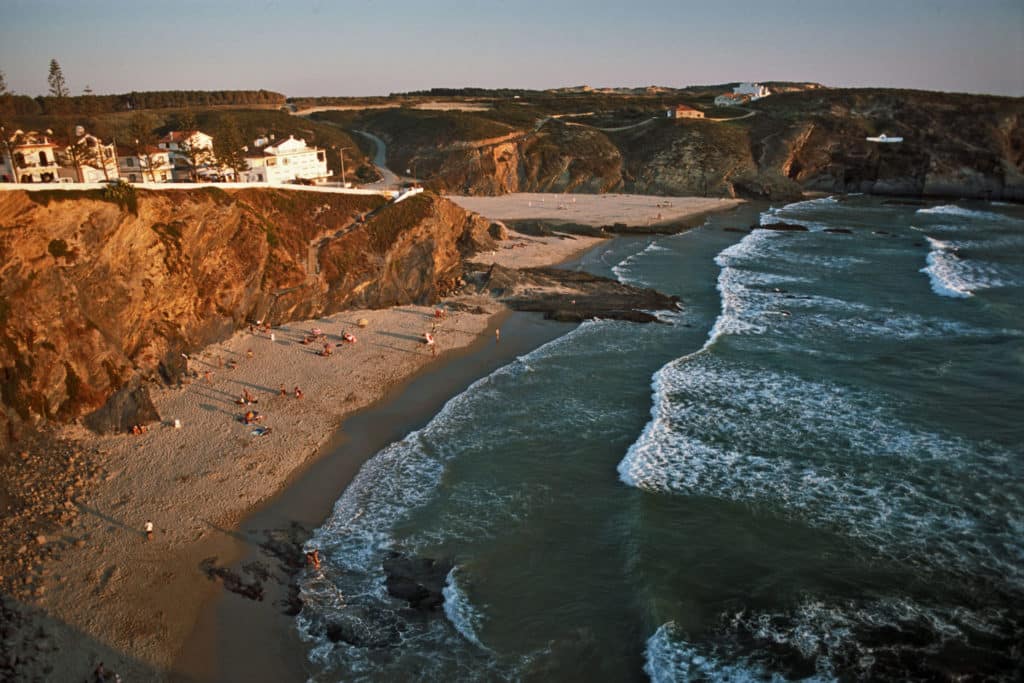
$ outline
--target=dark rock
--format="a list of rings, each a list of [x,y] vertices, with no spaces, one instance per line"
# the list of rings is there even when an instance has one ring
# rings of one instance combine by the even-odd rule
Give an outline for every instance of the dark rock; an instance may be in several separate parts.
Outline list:
[[[503,241],[509,238],[508,228],[502,222],[492,222],[488,229],[490,236],[496,240]]]
[[[161,418],[151,400],[148,388],[142,384],[137,376],[108,399],[103,406],[85,417],[84,422],[92,430],[102,434],[120,431],[124,432],[129,431],[132,425],[159,422]]]
[[[357,647],[376,648],[394,646],[400,643],[400,635],[402,628],[393,613],[357,606],[348,606],[339,614],[333,615],[324,627],[324,634],[334,643],[343,642]]]
[[[434,611],[441,607],[444,601],[443,590],[449,573],[454,565],[453,561],[449,559],[418,558],[410,557],[397,553],[393,553],[383,563],[383,568],[386,575],[386,583],[389,594],[408,603],[414,609],[424,611]]]
[[[732,232],[741,233],[745,234],[749,232],[749,230],[744,228],[736,227],[724,227],[723,230],[725,232]]]
[[[781,222],[760,225],[762,224],[755,224],[751,226],[750,230],[757,230],[792,231],[808,232],[808,228],[804,225]]]
[[[638,322],[655,322],[659,319],[649,311],[679,309],[678,297],[666,295],[651,289],[639,288],[610,279],[580,271],[572,271],[553,268],[538,268],[515,270],[495,265],[490,268],[479,287],[502,300],[516,310],[540,312],[550,319],[569,322],[580,322],[593,318],[614,319]]]
[[[845,228],[827,228],[823,231],[827,233],[838,234],[853,234],[852,230]]]
[[[926,206],[928,203],[922,200],[902,199],[889,199],[882,202],[883,205],[906,206]]]

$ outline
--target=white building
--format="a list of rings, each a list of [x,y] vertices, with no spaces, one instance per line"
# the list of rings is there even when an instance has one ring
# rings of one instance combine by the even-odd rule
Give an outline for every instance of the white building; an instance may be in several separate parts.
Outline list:
[[[61,170],[61,177],[63,182],[76,182],[93,183],[113,180],[119,177],[118,173],[116,152],[113,144],[103,144],[102,140],[95,136],[86,132],[82,125],[75,128],[75,142],[63,150],[63,166]]]
[[[117,158],[120,178],[132,182],[168,182],[172,180],[174,168],[170,158],[171,152],[157,147],[149,147],[144,149],[128,151],[127,149],[119,150]]]
[[[744,95],[749,96],[751,100],[756,100],[770,95],[771,93],[767,86],[755,83],[740,83],[739,85],[733,88],[733,94]]]
[[[249,168],[239,180],[247,182],[288,183],[300,178],[320,183],[328,177],[326,154],[324,150],[307,146],[304,139],[296,139],[291,135],[286,139],[275,143],[272,138],[260,138],[255,141],[252,149],[246,149],[246,157]]]
[[[220,176],[213,150],[213,137],[197,130],[192,131],[172,131],[158,141],[158,148],[168,151],[172,169],[173,180],[192,181],[193,171],[198,179]]]
[[[26,131],[17,130],[9,137],[0,153],[0,178],[6,182],[36,183],[45,182],[58,182],[60,170],[58,155],[60,148],[50,137],[51,132],[41,133],[34,131]]]

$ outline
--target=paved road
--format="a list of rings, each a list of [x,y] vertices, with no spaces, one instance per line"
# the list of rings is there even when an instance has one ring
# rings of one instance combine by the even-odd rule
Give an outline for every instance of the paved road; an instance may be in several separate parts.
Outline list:
[[[387,168],[386,161],[386,145],[384,141],[378,137],[368,132],[357,130],[352,131],[372,141],[375,147],[373,162],[382,176],[382,180],[361,186],[368,189],[398,189],[403,181],[402,177]]]

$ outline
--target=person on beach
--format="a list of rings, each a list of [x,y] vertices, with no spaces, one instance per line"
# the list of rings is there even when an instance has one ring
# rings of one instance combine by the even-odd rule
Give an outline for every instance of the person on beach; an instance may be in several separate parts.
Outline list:
[[[300,386],[295,386],[294,389],[294,394],[295,398],[300,399],[302,399],[304,395],[302,391],[299,387]]]
[[[146,536],[147,541],[151,541],[153,539],[154,529],[154,525],[152,521],[147,520],[144,525],[144,529]]]
[[[495,339],[496,343],[500,342],[500,328],[496,328],[495,331]]]
[[[307,551],[305,554],[308,565],[313,567],[316,571],[320,569],[321,563],[318,549],[314,549],[311,551]]]
[[[252,404],[257,402],[251,393],[245,388],[243,388],[242,400],[246,404]]]
[[[279,391],[279,395],[281,396],[285,396],[287,395],[287,391],[286,387],[284,383],[281,383],[280,386]]]

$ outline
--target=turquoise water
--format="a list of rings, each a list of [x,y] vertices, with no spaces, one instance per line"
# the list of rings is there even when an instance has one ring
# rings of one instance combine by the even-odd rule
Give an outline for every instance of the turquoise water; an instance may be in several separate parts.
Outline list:
[[[477,382],[450,402],[429,424],[369,460],[312,541],[326,557],[323,572],[305,577],[299,629],[324,680],[730,680],[935,679],[966,675],[1019,679],[1024,606],[1024,210],[998,205],[895,206],[857,197],[818,200],[781,207],[747,207],[680,236],[618,239],[589,254],[580,267],[681,296],[684,310],[660,312],[664,325],[589,322]],[[456,560],[446,588],[445,614],[430,619],[411,613],[386,595],[381,561],[391,550]],[[721,228],[758,222],[803,222],[811,232],[756,231],[744,236]],[[325,634],[328,624],[344,623],[353,643],[331,642]]]

